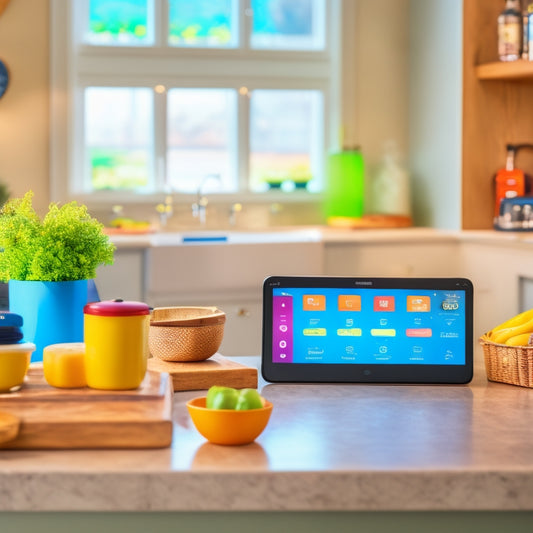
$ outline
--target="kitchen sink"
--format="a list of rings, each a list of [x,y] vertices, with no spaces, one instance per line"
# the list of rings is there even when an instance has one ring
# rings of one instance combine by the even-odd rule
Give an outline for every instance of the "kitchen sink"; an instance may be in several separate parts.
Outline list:
[[[152,306],[176,305],[176,302],[190,302],[201,294],[210,299],[223,292],[236,298],[245,293],[259,299],[263,280],[270,275],[320,275],[323,271],[323,245],[318,232],[308,231],[288,230],[261,232],[195,232],[163,233],[151,236],[152,242],[147,252],[146,265],[146,296]]]
[[[168,246],[214,244],[239,244],[270,243],[311,242],[316,242],[320,241],[320,231],[312,229],[296,230],[261,231],[257,232],[237,231],[220,232],[216,231],[211,232],[207,231],[165,232],[155,234],[149,237],[151,246]]]

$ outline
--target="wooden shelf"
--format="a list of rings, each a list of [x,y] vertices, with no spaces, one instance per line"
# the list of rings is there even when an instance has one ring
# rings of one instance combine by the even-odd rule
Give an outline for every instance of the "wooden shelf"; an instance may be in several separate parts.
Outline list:
[[[498,49],[497,19],[503,8],[503,0],[463,0],[463,94],[462,117],[462,229],[469,230],[492,229],[494,213],[494,174],[505,165],[507,143],[521,144],[533,142],[533,84],[533,61],[521,60],[510,62],[496,61]],[[517,165],[529,175],[533,175],[533,153],[524,150],[519,156]]]
[[[479,65],[475,68],[477,78],[481,80],[499,80],[503,81],[508,80],[520,80],[533,79],[533,61],[521,60],[510,62],[492,62]]]

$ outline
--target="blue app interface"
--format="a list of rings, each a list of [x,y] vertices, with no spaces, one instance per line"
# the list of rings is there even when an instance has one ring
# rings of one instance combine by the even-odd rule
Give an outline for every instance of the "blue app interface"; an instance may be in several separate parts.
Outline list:
[[[384,364],[465,365],[465,290],[444,290],[320,288],[274,288],[273,293],[273,338],[272,355],[274,363]]]

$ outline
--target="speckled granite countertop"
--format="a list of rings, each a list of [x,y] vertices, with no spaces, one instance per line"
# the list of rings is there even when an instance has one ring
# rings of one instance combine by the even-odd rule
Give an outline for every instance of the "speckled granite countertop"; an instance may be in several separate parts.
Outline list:
[[[0,510],[116,511],[291,510],[533,510],[533,390],[485,381],[484,368],[477,364],[474,381],[469,386],[322,385],[283,385],[260,383],[263,393],[275,406],[269,425],[255,443],[240,447],[226,447],[208,444],[192,426],[184,403],[202,392],[177,393],[175,397],[173,445],[170,449],[152,450],[70,451],[0,451]],[[259,366],[259,358],[242,358],[243,363]]]

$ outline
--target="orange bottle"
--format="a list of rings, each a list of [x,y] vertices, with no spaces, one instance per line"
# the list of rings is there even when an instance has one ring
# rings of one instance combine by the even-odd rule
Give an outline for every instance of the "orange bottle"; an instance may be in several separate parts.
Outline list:
[[[495,176],[495,203],[494,216],[496,219],[499,215],[501,201],[505,198],[510,198],[518,196],[524,196],[526,191],[526,184],[525,175],[522,170],[515,168],[515,156],[518,146],[509,144],[506,146],[507,152],[506,165],[504,169],[500,169]]]

